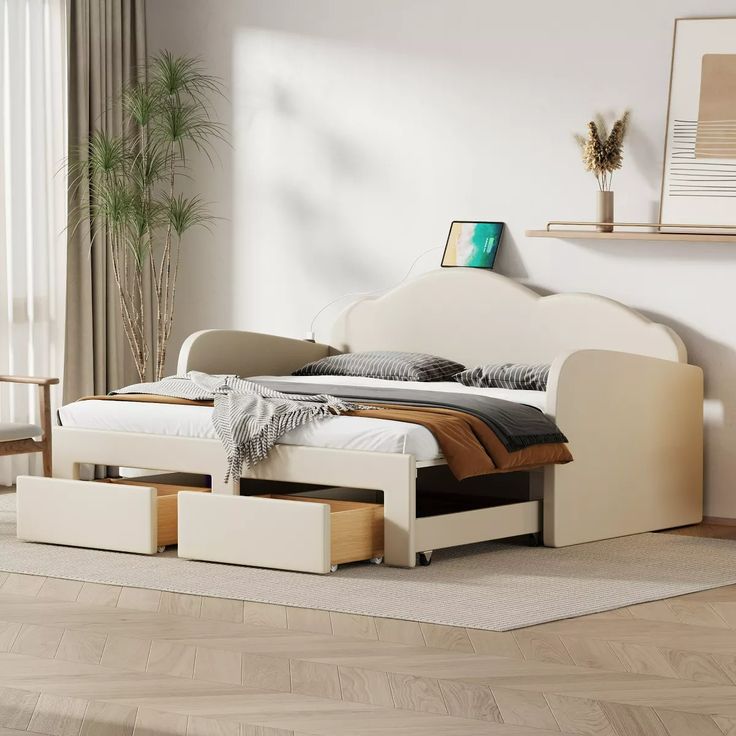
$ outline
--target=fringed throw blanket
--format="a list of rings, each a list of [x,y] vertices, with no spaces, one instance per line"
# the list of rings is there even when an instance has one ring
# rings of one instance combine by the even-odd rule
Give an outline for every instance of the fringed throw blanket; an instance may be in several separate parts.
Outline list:
[[[217,376],[194,371],[182,376],[172,376],[153,383],[139,383],[111,392],[113,395],[128,394],[142,394],[171,397],[196,401],[214,401],[213,426],[226,451],[228,466],[226,479],[240,477],[243,466],[250,468],[265,458],[281,436],[296,427],[318,418],[370,407],[325,394],[308,395],[284,393],[235,376]]]

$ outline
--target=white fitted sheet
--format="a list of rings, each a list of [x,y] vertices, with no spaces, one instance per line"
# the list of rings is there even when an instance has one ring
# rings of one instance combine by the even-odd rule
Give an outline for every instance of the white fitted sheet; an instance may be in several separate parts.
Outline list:
[[[87,400],[65,405],[59,411],[61,424],[66,427],[123,432],[216,439],[211,420],[212,407],[117,401]],[[316,420],[290,431],[280,439],[279,444],[392,453],[413,454],[419,462],[441,458],[441,451],[432,433],[424,427],[409,423],[365,417],[335,416]],[[481,394],[532,405],[544,410],[546,396],[545,392],[471,388],[455,382],[426,383],[422,382],[400,382],[378,379],[333,376],[321,377],[273,377],[279,380],[297,383],[316,383],[325,382],[353,386],[382,386]]]

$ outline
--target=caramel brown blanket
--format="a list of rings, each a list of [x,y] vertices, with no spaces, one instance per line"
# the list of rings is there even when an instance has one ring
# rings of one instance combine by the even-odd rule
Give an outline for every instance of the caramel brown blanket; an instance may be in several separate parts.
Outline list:
[[[426,428],[434,435],[451,471],[458,480],[498,472],[525,470],[549,464],[567,463],[573,459],[565,443],[549,443],[532,445],[516,451],[507,450],[497,436],[482,420],[459,410],[434,407],[421,407],[392,404],[384,405],[377,403],[375,409],[366,409],[348,412],[347,415],[376,418],[417,424]],[[91,396],[79,400],[135,401],[149,403],[207,406],[213,406],[213,401],[196,401],[165,396],[142,394],[122,394],[109,396]]]

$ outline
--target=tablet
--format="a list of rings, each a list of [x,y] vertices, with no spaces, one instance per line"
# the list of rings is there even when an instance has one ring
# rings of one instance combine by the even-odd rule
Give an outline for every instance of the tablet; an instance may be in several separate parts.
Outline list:
[[[450,228],[442,260],[441,267],[468,267],[492,269],[494,265],[504,226],[503,222],[484,222],[452,221]]]

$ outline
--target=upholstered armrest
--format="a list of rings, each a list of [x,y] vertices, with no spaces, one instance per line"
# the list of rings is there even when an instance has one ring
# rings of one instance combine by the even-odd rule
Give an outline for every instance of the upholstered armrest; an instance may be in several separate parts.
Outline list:
[[[0,375],[0,383],[8,383],[31,384],[42,386],[47,386],[54,385],[59,383],[59,379],[52,377],[41,377]]]
[[[546,410],[568,437],[574,462],[548,471],[545,500],[545,544],[558,546],[700,521],[702,514],[703,432],[703,374],[700,368],[688,364],[628,353],[602,350],[582,350],[559,356],[552,364],[548,381]]]
[[[552,363],[548,379],[547,394],[547,409],[549,414],[561,420],[574,419],[576,412],[587,411],[586,406],[594,405],[598,409],[623,414],[644,404],[669,405],[668,417],[659,415],[652,421],[667,422],[675,418],[672,413],[684,409],[681,399],[684,393],[697,409],[697,419],[702,425],[703,373],[701,368],[684,363],[624,352],[591,349],[570,352],[559,356]]]
[[[330,355],[331,348],[327,345],[261,333],[232,330],[205,330],[190,335],[183,344],[179,354],[177,372],[180,376],[191,370],[214,374],[235,374],[243,377],[261,375],[287,375],[307,363]]]

